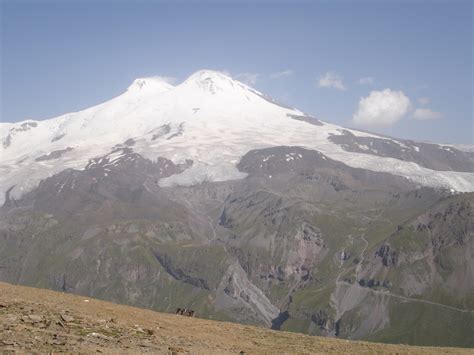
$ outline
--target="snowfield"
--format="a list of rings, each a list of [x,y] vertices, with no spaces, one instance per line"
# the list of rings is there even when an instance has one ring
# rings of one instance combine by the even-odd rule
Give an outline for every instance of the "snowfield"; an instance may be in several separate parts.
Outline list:
[[[10,195],[16,198],[38,185],[40,180],[69,168],[84,169],[91,159],[110,153],[115,146],[124,144],[127,140],[134,151],[152,160],[163,157],[182,164],[187,159],[193,159],[193,165],[182,173],[159,180],[160,186],[192,185],[207,181],[221,181],[243,178],[247,176],[236,168],[240,158],[250,150],[275,146],[299,146],[319,151],[329,157],[354,167],[400,175],[426,186],[442,187],[462,192],[474,191],[474,174],[450,171],[436,171],[424,168],[415,163],[368,154],[348,152],[327,139],[331,135],[341,135],[344,128],[325,122],[320,126],[292,118],[288,115],[305,115],[300,111],[278,105],[259,92],[223,74],[205,69],[195,73],[182,83],[174,87],[158,77],[136,79],[125,93],[109,101],[82,111],[68,114],[42,121],[26,121],[15,123],[0,123],[0,203],[4,202],[5,192],[13,186]],[[389,138],[350,129],[354,135],[385,139]]]

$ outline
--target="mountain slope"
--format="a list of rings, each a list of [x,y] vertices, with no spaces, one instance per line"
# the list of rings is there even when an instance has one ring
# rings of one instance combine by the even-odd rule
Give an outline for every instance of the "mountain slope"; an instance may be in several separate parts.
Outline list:
[[[466,350],[451,348],[417,347],[337,340],[285,332],[277,332],[262,328],[159,313],[61,293],[0,283],[0,325],[3,330],[0,334],[0,349],[5,351],[76,352],[125,352],[184,353],[273,353],[283,351],[293,353],[363,353],[400,352],[406,354],[457,354],[470,353]]]
[[[238,166],[248,177],[230,182],[211,182],[189,187],[159,187],[158,178],[186,169],[165,159],[152,162],[124,147],[114,154],[92,161],[84,171],[70,169],[45,180],[35,189],[0,209],[0,279],[10,282],[56,289],[164,311],[173,311],[177,302],[199,311],[202,316],[323,335],[363,339],[394,329],[401,314],[389,312],[400,303],[400,295],[413,306],[419,306],[418,299],[428,301],[432,311],[420,315],[415,322],[424,327],[423,336],[406,339],[407,343],[472,346],[468,331],[472,325],[473,283],[469,282],[462,266],[472,265],[472,253],[460,253],[461,244],[453,242],[460,238],[465,245],[472,246],[472,194],[451,195],[446,191],[419,187],[406,179],[389,174],[352,168],[316,152],[297,147],[277,147],[252,151],[243,157]],[[410,227],[420,218],[428,225],[435,215],[451,204],[465,206],[463,213],[451,212],[456,218],[446,218],[443,232],[437,233],[444,239],[443,259],[428,258],[444,264],[443,275],[451,280],[442,297],[433,297],[431,291],[445,288],[443,278],[427,269],[412,267],[409,260],[422,260],[425,254],[420,254],[417,228]],[[452,315],[454,323],[432,322],[429,317],[439,310]],[[393,250],[399,254],[416,255],[394,264],[389,261]],[[403,253],[396,248],[401,230],[407,242]],[[436,338],[437,332],[449,326],[455,333]],[[397,336],[380,336],[385,341],[398,342]],[[423,279],[434,277],[429,289],[425,287]],[[397,281],[404,274],[408,281]],[[414,296],[412,289],[421,290]]]
[[[341,263],[341,271],[335,283],[335,287],[330,299],[329,305],[319,310],[319,319],[323,313],[326,317],[314,334],[322,334],[332,331],[343,337],[356,338],[365,332],[370,335],[368,339],[380,341],[426,344],[446,344],[448,337],[453,343],[470,347],[474,346],[470,335],[474,330],[474,312],[473,308],[474,294],[474,263],[474,250],[472,243],[474,233],[473,216],[474,195],[468,194],[443,199],[419,215],[397,226],[395,231],[382,241],[372,246],[367,244],[361,252],[354,253],[353,242],[345,250],[345,256]],[[294,303],[293,313],[301,312]]]

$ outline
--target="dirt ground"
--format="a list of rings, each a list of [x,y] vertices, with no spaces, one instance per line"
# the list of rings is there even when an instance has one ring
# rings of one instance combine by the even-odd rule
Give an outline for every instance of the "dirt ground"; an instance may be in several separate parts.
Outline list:
[[[148,352],[168,354],[227,354],[295,353],[302,354],[353,353],[376,354],[384,353],[399,354],[449,354],[474,353],[471,349],[416,347],[402,345],[392,345],[317,337],[225,322],[220,322],[171,314],[159,313],[148,310],[120,305],[80,296],[45,290],[0,283],[0,352],[15,352],[36,351],[40,352],[113,353],[125,353]]]

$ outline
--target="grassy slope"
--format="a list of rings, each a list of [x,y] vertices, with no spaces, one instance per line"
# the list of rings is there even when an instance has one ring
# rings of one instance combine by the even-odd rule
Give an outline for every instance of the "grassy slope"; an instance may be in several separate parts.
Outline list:
[[[276,353],[280,352],[301,353],[400,353],[408,354],[469,353],[468,350],[452,348],[414,347],[403,345],[392,345],[341,340],[317,337],[225,322],[219,322],[160,313],[101,301],[63,293],[0,283],[0,324],[4,330],[0,335],[0,350],[33,350],[42,352],[51,351],[115,352],[120,351],[134,352],[139,351],[152,351],[156,353],[182,353],[186,352],[201,353]],[[30,313],[42,317],[40,322],[32,323],[28,321]],[[61,314],[67,314],[73,320],[61,319]]]

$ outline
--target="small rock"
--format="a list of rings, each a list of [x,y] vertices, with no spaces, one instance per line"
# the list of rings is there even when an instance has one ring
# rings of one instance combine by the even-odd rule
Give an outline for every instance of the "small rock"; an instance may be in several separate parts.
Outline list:
[[[135,327],[136,332],[142,333],[146,333],[145,332],[140,326],[136,324],[134,327]]]
[[[39,315],[32,314],[28,315],[29,320],[34,323],[37,323],[42,321],[42,316],[40,315]]]
[[[49,326],[51,322],[50,320],[45,320],[47,321],[40,322],[39,327],[43,329],[49,327]]]
[[[67,323],[73,322],[74,320],[75,319],[71,316],[66,314],[61,314],[61,319]]]
[[[91,302],[87,299],[83,300],[83,302],[87,303]]]
[[[8,304],[4,303],[5,302],[0,302],[0,308],[8,308]]]

